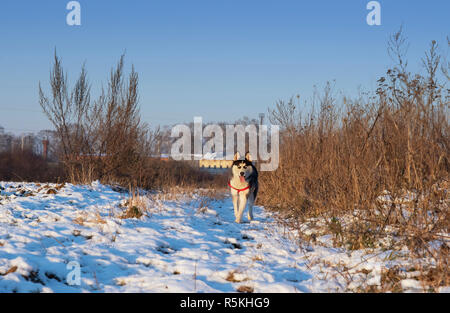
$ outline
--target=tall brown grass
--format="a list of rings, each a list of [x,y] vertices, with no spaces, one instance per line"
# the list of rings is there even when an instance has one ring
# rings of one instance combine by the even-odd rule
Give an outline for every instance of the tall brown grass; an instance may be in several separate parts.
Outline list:
[[[336,244],[353,249],[373,247],[380,238],[390,235],[400,239],[399,244],[406,244],[415,255],[435,257],[439,266],[439,284],[449,284],[447,235],[450,230],[449,191],[450,146],[449,131],[449,90],[444,86],[449,77],[444,75],[444,83],[438,80],[442,58],[437,54],[437,44],[433,41],[423,60],[426,75],[408,73],[405,64],[403,51],[405,40],[401,32],[392,35],[388,50],[396,59],[396,65],[379,80],[379,87],[373,96],[363,95],[355,101],[343,98],[341,104],[334,98],[332,84],[327,84],[323,92],[318,98],[319,110],[310,113],[303,117],[294,98],[286,102],[280,101],[273,110],[269,110],[271,122],[281,125],[280,166],[276,171],[262,173],[259,203],[279,212],[296,223],[304,221],[310,217],[324,217],[329,223],[329,231],[336,233]],[[431,251],[428,243],[435,240],[442,242],[440,251]],[[444,74],[448,73],[448,64],[442,63]],[[341,216],[352,216],[344,222]]]

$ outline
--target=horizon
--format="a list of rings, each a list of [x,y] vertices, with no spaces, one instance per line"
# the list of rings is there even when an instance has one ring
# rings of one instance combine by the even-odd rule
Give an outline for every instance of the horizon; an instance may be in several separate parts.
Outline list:
[[[335,81],[335,92],[351,97],[357,96],[358,90],[375,91],[378,80],[392,63],[387,53],[386,44],[388,37],[402,26],[410,44],[407,57],[412,72],[419,72],[421,59],[433,39],[440,44],[439,52],[447,57],[448,51],[445,42],[450,23],[446,17],[450,4],[446,1],[437,0],[432,4],[421,1],[381,1],[381,26],[369,26],[366,22],[368,0],[357,0],[344,3],[326,0],[311,2],[288,1],[278,2],[234,1],[220,2],[200,1],[189,3],[179,1],[143,2],[78,1],[81,5],[81,26],[69,26],[66,22],[68,1],[47,1],[5,1],[0,12],[0,25],[1,43],[0,66],[3,70],[0,80],[0,125],[8,132],[16,134],[32,132],[53,128],[40,108],[38,101],[38,82],[48,94],[49,74],[55,48],[71,83],[78,74],[84,61],[92,88],[91,99],[95,99],[110,70],[117,62],[121,54],[125,53],[125,68],[128,73],[133,63],[140,77],[140,104],[142,120],[152,127],[170,125],[192,121],[194,116],[202,116],[206,122],[232,122],[245,116],[256,118],[279,100],[287,100],[299,93],[302,104],[313,96],[314,85],[322,86],[328,81]]]

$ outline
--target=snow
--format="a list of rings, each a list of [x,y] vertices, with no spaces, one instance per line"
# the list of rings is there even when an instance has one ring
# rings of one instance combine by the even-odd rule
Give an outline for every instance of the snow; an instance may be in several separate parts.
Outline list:
[[[219,200],[209,199],[206,204],[200,193],[175,195],[150,193],[142,199],[147,210],[140,219],[121,219],[128,194],[96,182],[89,186],[0,182],[0,292],[235,292],[241,286],[251,287],[256,292],[327,292],[356,290],[362,286],[379,284],[383,269],[403,263],[390,258],[392,251],[349,251],[327,245],[333,239],[326,235],[319,238],[315,246],[299,241],[294,232],[277,222],[273,214],[260,207],[254,207],[255,221],[235,224],[230,197]],[[402,289],[415,291],[423,289],[413,276],[401,281]],[[80,264],[80,285],[69,285],[73,267],[68,264]],[[350,281],[339,269],[345,267],[352,276]],[[448,292],[448,288],[441,288],[441,292]]]
[[[423,289],[422,284],[418,281],[414,279],[405,279],[401,281],[401,285],[404,290],[406,289],[410,289],[409,291],[413,292],[417,290],[418,291],[422,290]]]

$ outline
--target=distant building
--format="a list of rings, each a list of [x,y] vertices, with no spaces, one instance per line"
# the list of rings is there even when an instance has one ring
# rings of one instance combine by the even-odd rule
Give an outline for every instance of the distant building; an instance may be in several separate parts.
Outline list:
[[[11,149],[12,137],[11,135],[5,133],[5,128],[1,126],[0,127],[0,152],[7,151]]]
[[[21,151],[34,151],[35,139],[34,134],[30,133],[26,134],[24,134],[21,136],[20,147]]]

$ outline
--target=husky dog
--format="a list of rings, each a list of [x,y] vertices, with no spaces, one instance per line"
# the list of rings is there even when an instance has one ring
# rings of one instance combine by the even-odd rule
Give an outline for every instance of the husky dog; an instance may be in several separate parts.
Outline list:
[[[239,160],[240,157],[239,152],[235,154],[230,173],[230,176],[228,184],[231,190],[232,200],[234,208],[235,220],[237,223],[241,223],[242,217],[248,201],[248,219],[251,221],[253,217],[252,209],[258,192],[258,174],[257,170],[253,164],[250,153],[247,152],[244,160]]]

